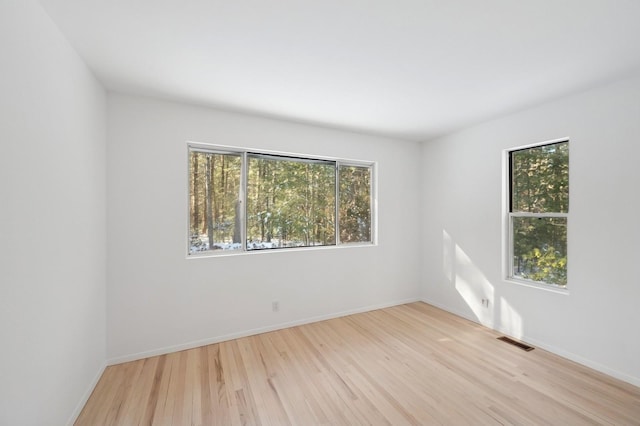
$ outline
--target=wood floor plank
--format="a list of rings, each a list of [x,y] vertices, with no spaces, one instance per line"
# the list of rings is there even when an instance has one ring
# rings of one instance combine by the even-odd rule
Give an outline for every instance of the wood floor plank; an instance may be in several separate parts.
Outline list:
[[[163,405],[160,407],[161,411],[154,416],[154,420],[158,419],[158,424],[165,425],[169,425],[173,424],[174,415],[174,411],[176,404],[178,388],[178,379],[180,367],[180,360],[182,352],[175,353],[169,354],[168,353],[166,362],[168,367],[163,374],[163,378],[161,383],[161,391],[166,392],[161,400],[163,401]]]
[[[493,425],[506,424],[529,425],[640,425],[640,389],[540,349],[526,352],[497,340],[498,333],[424,303],[413,303],[239,339],[109,367],[105,371],[77,420],[76,425],[388,425]]]

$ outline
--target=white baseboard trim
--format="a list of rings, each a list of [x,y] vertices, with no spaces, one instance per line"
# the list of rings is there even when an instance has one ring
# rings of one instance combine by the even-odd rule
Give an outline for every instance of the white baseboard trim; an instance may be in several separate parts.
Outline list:
[[[410,303],[421,301],[421,298],[410,298],[381,304],[367,306],[339,312],[312,317],[302,319],[248,330],[180,344],[132,354],[111,358],[107,360],[107,365],[113,365],[142,359],[146,358],[194,348],[254,335],[283,329],[306,324],[327,320],[346,316]]]
[[[65,423],[69,426],[73,426],[80,414],[85,405],[92,393],[105,370],[107,366],[107,362],[103,362],[94,378],[90,383],[81,399],[72,413],[67,423]]]
[[[635,377],[610,368],[599,363],[541,341],[529,337],[525,335],[517,339],[532,345],[595,370],[638,387],[640,387],[640,378]],[[496,327],[492,324],[484,324],[478,321],[478,319],[461,312],[423,298],[421,301],[481,325],[489,328],[493,330],[505,334],[509,333],[500,327]]]
[[[453,314],[460,317],[489,328],[497,331],[493,326],[493,324],[483,324],[476,318],[467,314],[467,313],[454,309],[426,299],[421,299],[421,301],[425,303]]]
[[[640,379],[610,368],[597,362],[553,346],[541,341],[523,336],[522,340],[535,346],[557,355],[575,362],[615,378],[626,382],[635,386],[640,387]]]

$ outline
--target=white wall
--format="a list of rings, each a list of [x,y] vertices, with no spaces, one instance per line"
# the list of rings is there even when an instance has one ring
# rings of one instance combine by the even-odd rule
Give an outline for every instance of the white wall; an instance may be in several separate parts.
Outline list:
[[[105,153],[106,97],[103,90],[39,5],[32,1],[7,0],[0,3],[0,206],[0,425],[62,425],[74,420],[105,364],[105,317],[106,157]]]
[[[423,144],[423,206],[424,212],[423,293],[426,301],[591,366],[640,386],[640,284],[637,267],[640,257],[640,223],[637,214],[640,203],[640,166],[640,77],[622,81],[476,126],[444,138]],[[569,294],[565,295],[505,282],[502,273],[502,157],[504,149],[570,136],[570,197],[568,278]],[[489,308],[481,308],[480,299],[487,297],[492,301]]]
[[[419,194],[419,174],[420,144],[398,141],[142,98],[110,94],[108,100],[108,312],[108,358],[113,362],[195,345],[327,316],[418,299],[420,294]],[[261,253],[186,260],[187,198],[187,145],[188,140],[209,143],[318,155],[377,161],[379,174],[379,246]],[[280,300],[280,313],[271,312],[271,300]]]

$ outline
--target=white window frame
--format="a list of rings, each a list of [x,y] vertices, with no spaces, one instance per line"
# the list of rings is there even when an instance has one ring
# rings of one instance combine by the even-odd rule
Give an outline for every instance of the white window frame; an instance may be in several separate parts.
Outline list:
[[[511,163],[511,153],[522,150],[566,142],[570,142],[569,136],[557,139],[510,148],[503,151],[503,176],[504,188],[503,192],[504,230],[505,240],[503,246],[503,275],[506,281],[526,286],[564,294],[569,294],[569,272],[567,269],[567,283],[564,287],[556,284],[522,278],[514,275],[514,267],[513,263],[514,253],[513,219],[517,217],[546,218],[566,218],[568,227],[569,220],[569,212],[565,213],[540,213],[518,212],[511,212]],[[569,242],[569,234],[567,231],[567,253]]]
[[[186,153],[187,174],[186,233],[186,255],[187,259],[212,257],[217,256],[241,255],[261,253],[287,252],[301,250],[322,250],[336,248],[367,246],[378,246],[378,218],[377,209],[378,205],[377,190],[377,161],[346,159],[341,158],[277,151],[239,147],[188,141]],[[318,246],[290,247],[274,249],[254,250],[247,249],[246,197],[247,193],[248,157],[254,155],[276,156],[295,160],[329,162],[334,163],[336,180],[335,219],[335,244]],[[190,227],[189,176],[191,172],[189,168],[189,159],[191,151],[207,153],[240,155],[242,160],[239,197],[241,205],[240,212],[241,234],[241,250],[209,250],[201,252],[190,253]],[[339,213],[340,200],[339,195],[339,172],[340,166],[352,166],[369,168],[371,172],[370,181],[370,240],[361,242],[340,242]]]

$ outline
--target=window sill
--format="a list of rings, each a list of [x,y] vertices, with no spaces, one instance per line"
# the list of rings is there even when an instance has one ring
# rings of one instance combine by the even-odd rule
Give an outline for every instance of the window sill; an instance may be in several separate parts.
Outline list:
[[[544,284],[533,281],[515,278],[513,277],[508,277],[504,280],[508,283],[516,284],[522,286],[536,289],[564,295],[570,295],[568,288],[555,285],[551,284]]]
[[[258,255],[278,253],[305,252],[309,251],[328,250],[368,247],[375,247],[379,244],[368,242],[366,243],[346,243],[338,245],[302,247],[294,247],[274,249],[258,249],[245,251],[239,250],[221,250],[198,252],[186,255],[186,259],[198,259],[222,257],[250,255]]]

